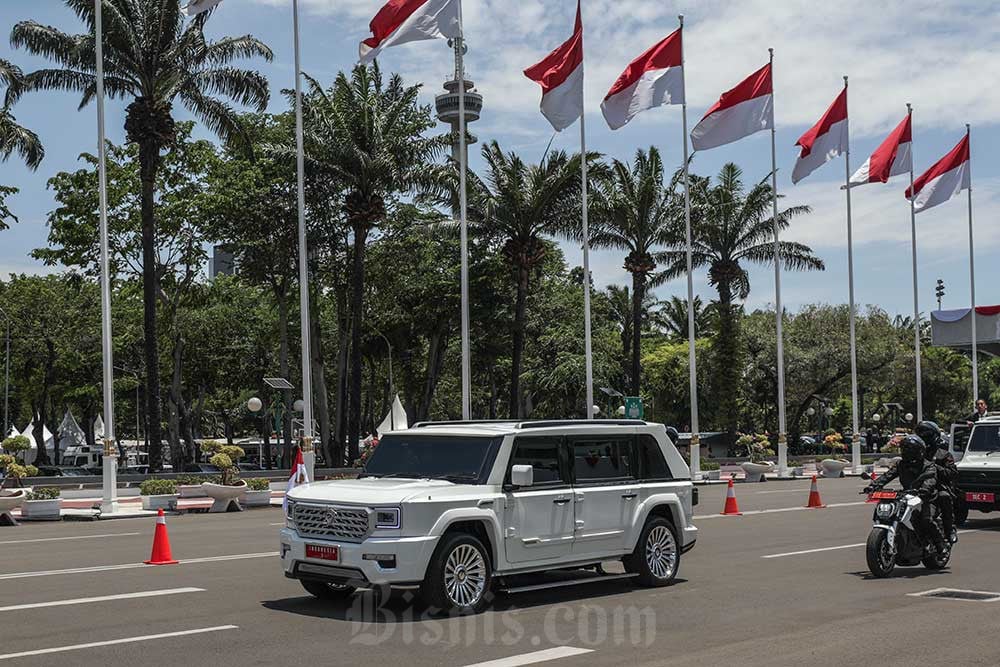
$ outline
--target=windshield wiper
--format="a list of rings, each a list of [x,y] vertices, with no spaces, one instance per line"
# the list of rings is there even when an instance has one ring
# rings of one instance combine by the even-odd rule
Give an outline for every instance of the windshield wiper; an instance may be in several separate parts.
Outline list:
[[[443,480],[455,483],[470,482],[476,481],[478,479],[478,475],[471,473],[458,473],[454,474],[431,475],[426,478],[428,479]]]
[[[393,473],[382,474],[376,473],[366,473],[361,477],[372,477],[381,479],[388,478],[398,478],[419,479],[421,476],[417,474],[401,472],[395,472]]]

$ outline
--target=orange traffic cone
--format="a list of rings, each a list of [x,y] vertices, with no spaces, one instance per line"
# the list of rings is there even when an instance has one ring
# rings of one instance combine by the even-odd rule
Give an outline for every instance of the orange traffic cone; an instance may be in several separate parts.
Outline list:
[[[161,508],[158,512],[155,529],[154,538],[150,560],[143,562],[148,565],[163,565],[176,564],[179,562],[172,557],[166,524],[164,511]]]
[[[826,506],[822,501],[818,489],[816,475],[813,475],[808,501],[806,508],[825,508]]]
[[[728,483],[727,494],[722,515],[743,515],[739,510],[735,493],[733,477],[731,477]]]

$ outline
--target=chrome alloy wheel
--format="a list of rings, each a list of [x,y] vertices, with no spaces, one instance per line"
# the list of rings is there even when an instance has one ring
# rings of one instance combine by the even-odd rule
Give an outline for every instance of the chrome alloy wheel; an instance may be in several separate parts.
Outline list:
[[[486,562],[480,551],[470,544],[461,544],[448,554],[444,570],[444,578],[445,590],[450,602],[458,607],[470,607],[476,605],[485,593],[486,583]]]
[[[647,565],[651,574],[660,579],[668,579],[673,576],[677,563],[677,545],[672,531],[664,525],[658,525],[651,530],[646,540],[645,555]]]

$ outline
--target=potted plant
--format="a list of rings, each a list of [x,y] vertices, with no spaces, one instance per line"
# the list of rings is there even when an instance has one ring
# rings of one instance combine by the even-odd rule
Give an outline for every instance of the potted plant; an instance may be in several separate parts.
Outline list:
[[[140,484],[140,492],[142,499],[142,509],[147,510],[172,510],[176,508],[178,496],[175,481],[167,479],[147,479]]]
[[[60,489],[56,487],[40,487],[32,490],[28,493],[21,507],[21,514],[23,519],[44,520],[61,520],[61,514],[62,502]]]
[[[843,437],[839,432],[833,431],[828,431],[824,438],[823,444],[830,450],[831,456],[820,461],[821,473],[823,477],[843,477],[845,468],[849,462],[843,458],[848,446],[843,441]]]
[[[740,467],[744,470],[747,482],[758,482],[765,481],[765,474],[773,471],[775,465],[765,458],[769,456],[774,456],[774,452],[770,447],[768,436],[761,434],[753,435],[745,434],[738,438],[736,444],[737,448],[746,449],[750,461],[742,463]]]
[[[220,483],[204,482],[202,486],[207,496],[213,499],[213,504],[209,511],[214,512],[243,511],[238,499],[247,491],[247,483],[239,478],[239,469],[236,463],[246,454],[242,448],[217,441],[209,441],[202,444],[202,451],[212,455],[208,462],[221,470]]]
[[[177,477],[177,492],[180,498],[200,498],[207,497],[202,486],[203,482],[208,481],[207,477],[202,477],[194,475],[185,475]]]
[[[244,503],[249,507],[270,506],[271,497],[270,480],[266,478],[253,478],[246,480],[247,486],[247,490],[244,496]]]
[[[14,454],[0,454],[0,507],[0,526],[13,526],[17,524],[11,513],[13,509],[20,507],[27,498],[28,490],[22,488],[22,478],[37,476],[38,470],[34,466],[18,464]],[[15,489],[3,489],[9,479],[13,479],[19,488]]]
[[[700,463],[701,470],[705,475],[705,479],[712,480],[720,480],[721,466],[717,461],[705,460]]]

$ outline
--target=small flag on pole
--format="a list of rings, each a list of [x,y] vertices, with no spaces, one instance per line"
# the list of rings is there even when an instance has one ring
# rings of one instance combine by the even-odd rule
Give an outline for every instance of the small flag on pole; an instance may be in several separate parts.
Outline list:
[[[538,63],[524,70],[525,76],[539,84],[542,89],[541,111],[556,131],[563,131],[583,115],[583,28],[580,4],[578,3],[574,32],[571,38],[553,51]]]
[[[640,112],[663,105],[683,104],[685,100],[683,69],[682,30],[678,29],[634,60],[619,77],[609,91],[601,106],[605,119],[612,130],[621,128]]]
[[[969,167],[970,153],[969,137],[968,133],[953,149],[926,172],[917,178],[911,188],[906,189],[906,198],[913,200],[915,212],[920,212],[946,202],[959,192],[971,188],[971,175]]]
[[[745,79],[734,88],[722,94],[719,100],[705,115],[691,132],[692,144],[697,151],[718,147],[738,140],[762,130],[772,129],[774,125],[773,108],[772,67],[769,63]]]
[[[184,8],[185,15],[193,16],[207,11],[213,8],[223,0],[191,0]]]
[[[908,113],[892,132],[856,172],[850,177],[850,186],[854,186],[877,182],[886,183],[890,177],[904,174],[912,169],[911,135],[911,117]]]
[[[416,41],[441,38],[452,39],[460,37],[460,0],[389,0],[379,11],[369,24],[372,36],[359,43],[359,63],[367,63],[374,59],[386,48]]]
[[[295,488],[300,485],[306,484],[310,483],[301,448],[297,448],[297,452],[296,457],[292,465],[291,475],[286,488],[286,493],[283,502],[283,507],[287,515],[288,494]]]
[[[848,144],[848,121],[847,88],[846,85],[819,122],[802,135],[795,144],[801,147],[800,155],[794,167],[791,178],[793,183],[797,183],[830,160],[846,152]]]

